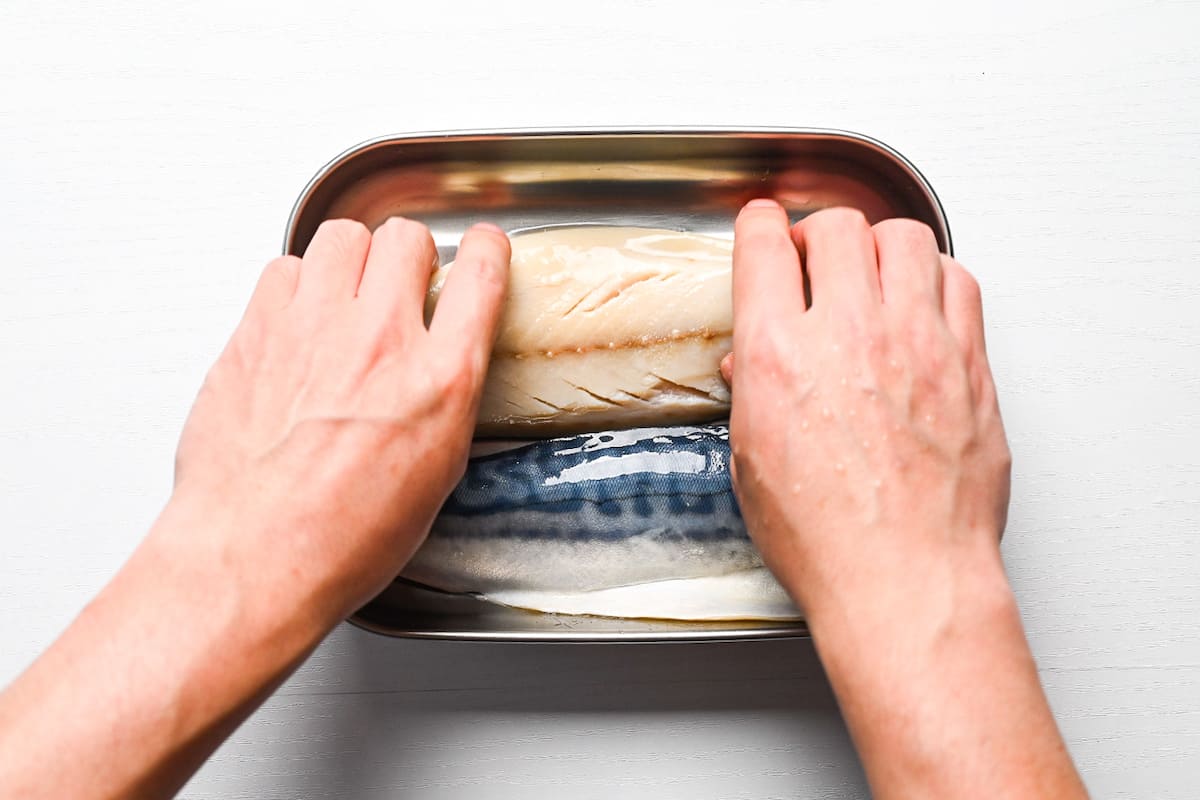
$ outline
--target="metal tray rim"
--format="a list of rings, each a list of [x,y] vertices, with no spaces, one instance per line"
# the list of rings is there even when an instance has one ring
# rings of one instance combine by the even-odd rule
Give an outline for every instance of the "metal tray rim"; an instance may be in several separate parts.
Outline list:
[[[373,137],[346,149],[323,165],[306,183],[289,213],[283,241],[283,254],[290,252],[299,217],[325,179],[350,160],[374,148],[400,142],[414,142],[428,140],[485,140],[527,138],[582,138],[592,136],[668,137],[672,136],[738,138],[809,136],[826,136],[855,141],[879,151],[904,169],[936,211],[945,237],[947,255],[953,255],[953,244],[948,218],[940,199],[925,176],[908,158],[886,143],[868,135],[843,129],[817,127],[735,126],[603,126],[460,129],[395,133]],[[566,630],[550,632],[511,630],[506,631],[412,630],[376,622],[359,609],[346,620],[352,625],[367,632],[392,637],[437,641],[512,642],[568,644],[679,644],[812,638],[807,625],[803,620],[764,627],[695,632],[684,630],[650,631],[606,631]]]
[[[736,629],[721,631],[690,632],[684,630],[649,632],[602,632],[568,631],[549,633],[526,631],[416,631],[375,623],[356,612],[345,620],[353,626],[369,633],[397,638],[437,641],[512,642],[583,644],[644,644],[667,643],[676,644],[793,639],[809,639],[811,635],[804,621],[797,621],[788,626]]]
[[[322,166],[305,185],[289,213],[282,245],[282,254],[288,254],[299,216],[320,184],[327,176],[353,157],[376,147],[394,142],[433,139],[559,138],[612,135],[629,136],[683,135],[690,136],[754,137],[761,136],[834,136],[857,141],[879,149],[907,170],[937,210],[944,230],[947,255],[954,256],[952,235],[944,206],[925,175],[904,155],[883,141],[865,134],[844,129],[816,127],[730,126],[662,126],[656,127],[634,126],[581,126],[577,127],[541,127],[486,129],[456,129],[388,134],[367,139],[345,150]]]

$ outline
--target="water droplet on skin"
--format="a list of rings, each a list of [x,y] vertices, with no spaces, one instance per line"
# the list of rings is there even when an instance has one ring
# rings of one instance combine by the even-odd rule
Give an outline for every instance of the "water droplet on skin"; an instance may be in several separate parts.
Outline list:
[[[576,348],[576,352],[581,354],[584,352],[584,348],[581,346]]]
[[[865,439],[862,441],[862,445],[863,449],[870,449],[871,444],[869,440]]]
[[[822,417],[827,419],[831,418],[832,414],[831,410],[827,407],[823,407],[821,411]]]
[[[608,342],[608,348],[611,349],[615,349],[616,345],[617,344],[613,341],[609,341],[611,342]]]
[[[926,414],[924,419],[926,423],[933,423],[935,419],[934,415],[932,414]]]
[[[808,430],[809,426],[809,423],[807,419],[803,419],[805,420],[801,420],[800,425],[801,430]]]
[[[546,350],[545,354],[547,358],[554,358],[556,353],[552,350]]]
[[[897,370],[901,367],[897,359],[889,359],[889,365],[893,370]]]
[[[849,409],[848,414],[851,418],[856,416],[856,411],[854,408],[850,408],[852,409]]]
[[[836,343],[833,343],[831,347],[832,352],[836,353],[840,352],[840,345]]]
[[[843,376],[840,380],[840,385],[844,386],[847,385],[847,379]]]
[[[873,487],[877,489],[881,487],[882,485],[882,480],[877,478],[873,482]]]
[[[801,483],[794,483],[791,488],[793,493],[797,494],[801,493],[803,488]]]
[[[844,471],[844,466],[841,462],[837,462],[834,466],[835,470],[840,473]]]

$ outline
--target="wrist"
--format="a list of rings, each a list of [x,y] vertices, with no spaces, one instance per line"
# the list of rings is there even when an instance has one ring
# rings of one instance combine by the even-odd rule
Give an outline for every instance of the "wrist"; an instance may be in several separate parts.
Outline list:
[[[994,637],[999,633],[1019,639],[1024,649],[1019,614],[993,535],[972,532],[935,547],[908,546],[920,538],[895,536],[896,550],[859,561],[852,569],[838,570],[830,580],[804,598],[807,623],[832,680],[836,672],[861,673],[863,664],[880,665],[882,653],[897,662],[889,666],[894,673],[935,657],[940,647],[956,648],[965,641]]]
[[[176,489],[136,556],[159,576],[168,577],[181,602],[197,617],[185,624],[209,626],[229,641],[243,641],[248,647],[271,646],[283,660],[293,658],[310,649],[341,619],[341,610],[316,559],[303,560],[288,543],[294,523],[269,511],[270,503],[245,503],[236,492],[215,492],[190,485]]]
[[[814,641],[875,792],[881,796],[950,796],[971,785],[979,796],[1084,796],[1040,687],[1036,665],[1024,636],[1017,604],[1005,577],[994,539],[977,538],[930,553],[913,553],[905,571],[879,572],[877,585],[840,595],[838,603],[822,604],[810,620]]]

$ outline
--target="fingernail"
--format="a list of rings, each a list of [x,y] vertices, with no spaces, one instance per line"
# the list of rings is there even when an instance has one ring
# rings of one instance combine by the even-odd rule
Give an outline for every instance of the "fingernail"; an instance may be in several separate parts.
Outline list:
[[[780,204],[775,200],[768,198],[759,198],[752,200],[746,204],[746,208],[781,208]]]
[[[504,231],[498,226],[489,222],[480,222],[475,224],[471,227],[478,230],[485,230],[503,235],[504,235]]]

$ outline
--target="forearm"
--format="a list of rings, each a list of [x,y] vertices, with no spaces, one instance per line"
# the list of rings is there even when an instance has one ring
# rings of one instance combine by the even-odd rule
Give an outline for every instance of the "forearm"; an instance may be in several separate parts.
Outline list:
[[[511,247],[497,227],[477,224],[464,235],[431,322],[422,313],[438,248],[424,225],[394,217],[371,232],[360,223],[333,219],[319,226],[303,256],[274,259],[262,273],[240,325],[206,378],[184,429],[176,458],[177,492],[131,560],[46,653],[0,696],[0,797],[161,797],[174,791],[215,747],[303,658],[336,623],[388,583],[421,543],[437,510],[461,474],[506,288]]]
[[[871,591],[843,592],[809,613],[814,638],[877,797],[961,797],[1066,798],[1087,796],[1051,716],[995,546],[964,545],[924,555],[912,553],[900,571],[881,563],[879,572],[861,576],[872,581]]]
[[[212,527],[242,525],[234,509],[199,508],[200,502],[179,496],[170,503],[144,542],[112,581],[46,653],[0,697],[0,795],[28,797],[151,797],[172,795],[200,763],[307,654],[337,617],[307,601],[320,599],[291,587],[288,595],[283,594],[284,565],[233,563],[239,556],[226,545],[250,531],[219,532]]]

